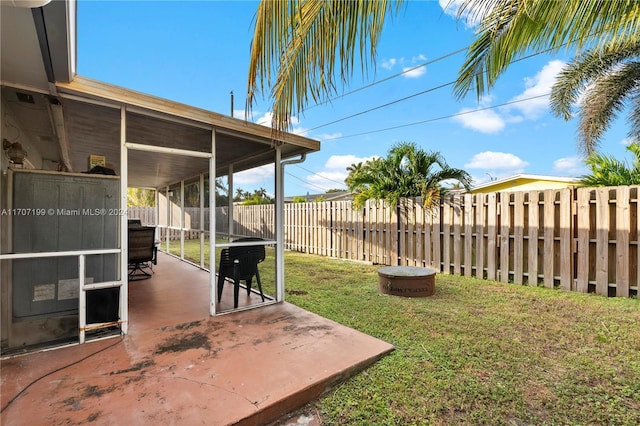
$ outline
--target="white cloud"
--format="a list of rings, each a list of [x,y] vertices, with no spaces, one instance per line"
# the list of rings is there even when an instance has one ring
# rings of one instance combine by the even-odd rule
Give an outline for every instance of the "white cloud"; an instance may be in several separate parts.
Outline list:
[[[386,69],[390,70],[396,65],[397,61],[397,59],[395,58],[391,58],[387,60],[386,60],[381,63],[381,66]]]
[[[570,157],[560,158],[554,161],[553,168],[555,172],[564,175],[577,176],[586,174],[588,171],[586,167],[582,158],[577,156]]]
[[[257,185],[273,181],[274,175],[274,164],[268,164],[266,165],[236,173],[233,176],[233,181],[234,187],[238,187],[252,185]]]
[[[477,26],[481,21],[488,8],[493,2],[477,2],[473,4],[474,8],[468,7],[462,15],[461,18],[467,28],[471,28]],[[458,13],[460,8],[465,1],[466,0],[438,0],[440,6],[445,14],[457,19]]]
[[[415,68],[411,67],[407,67],[403,68],[403,76],[409,78],[417,78],[425,74],[427,70],[426,71],[426,66],[422,66],[422,67]]]
[[[272,112],[266,112],[266,113],[256,119],[255,122],[256,124],[263,125],[269,127],[271,126],[272,116],[273,116]]]
[[[425,66],[421,66],[417,68],[413,68],[421,63],[425,62],[427,58],[424,54],[419,54],[415,56],[408,60],[403,57],[399,58],[391,58],[383,61],[381,64],[382,67],[388,70],[392,70],[396,65],[401,65],[402,67],[403,76],[407,78],[416,78],[421,76],[425,74],[427,70]]]
[[[290,119],[292,127],[287,132],[291,133],[305,136],[309,129],[299,126],[300,121],[298,117],[292,116]],[[253,121],[257,124],[265,126],[270,127],[272,122],[273,114],[272,112],[267,112]]]
[[[346,178],[346,168],[353,164],[362,163],[376,158],[376,156],[366,157],[358,157],[354,155],[351,154],[347,155],[331,155],[325,164],[325,169],[336,170],[344,170],[345,176]]]
[[[458,122],[464,127],[484,133],[496,133],[501,131],[505,126],[505,120],[496,112],[492,110],[485,110],[475,111],[469,108],[464,108],[459,112],[463,114],[455,117],[453,119]]]
[[[519,111],[528,119],[534,119],[538,117],[548,109],[549,103],[549,97],[543,95],[548,95],[559,73],[566,64],[566,63],[560,60],[553,60],[548,63],[533,77],[528,77],[524,79],[526,89],[520,94],[512,98],[511,101],[517,101],[534,97],[538,97],[537,98],[515,104],[510,107]]]
[[[313,137],[321,140],[322,141],[326,141],[342,137],[342,133],[340,132],[336,132],[334,133],[326,134],[322,134],[314,136]]]
[[[307,177],[306,180],[308,184],[306,186],[314,193],[326,192],[327,190],[334,189],[346,189],[346,185],[344,184],[344,180],[347,176],[346,172],[332,171],[334,172],[324,171]]]
[[[360,157],[350,154],[348,155],[332,155],[326,162],[322,170],[314,174],[305,177],[306,185],[312,193],[318,193],[332,189],[346,189],[344,181],[348,174],[347,169],[350,165],[371,160],[377,156],[365,157]]]
[[[549,106],[549,96],[547,96],[556,80],[558,74],[566,63],[557,59],[546,64],[535,76],[524,78],[525,90],[509,101],[523,101],[518,103],[503,107],[497,110],[491,109],[476,111],[470,108],[465,108],[453,119],[465,127],[483,133],[496,133],[504,129],[506,124],[517,123],[526,120],[534,120],[547,110]],[[495,97],[491,95],[484,95],[479,103],[479,107],[488,107]],[[524,100],[534,97],[538,98],[524,101]]]
[[[627,146],[631,145],[634,141],[634,139],[629,137],[622,139],[621,142],[622,145]]]
[[[521,173],[528,163],[515,155],[510,153],[496,152],[490,151],[486,151],[474,155],[468,163],[463,167],[474,169],[481,169],[492,170],[496,169],[501,170],[509,170],[515,173]]]

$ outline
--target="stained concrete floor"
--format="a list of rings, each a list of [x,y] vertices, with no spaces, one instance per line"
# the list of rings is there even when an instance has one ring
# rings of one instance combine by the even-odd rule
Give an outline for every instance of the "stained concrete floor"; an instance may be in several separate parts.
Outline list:
[[[129,283],[130,325],[127,335],[2,360],[0,386],[2,410],[0,421],[1,425],[69,425],[90,423],[94,425],[227,425],[231,424],[262,425],[273,422],[316,398],[327,390],[376,361],[394,348],[389,344],[301,309],[285,302],[215,317],[208,316],[208,273],[166,255],[161,255],[153,279]],[[231,303],[232,285],[226,285],[222,304]],[[244,292],[240,303],[251,303]]]

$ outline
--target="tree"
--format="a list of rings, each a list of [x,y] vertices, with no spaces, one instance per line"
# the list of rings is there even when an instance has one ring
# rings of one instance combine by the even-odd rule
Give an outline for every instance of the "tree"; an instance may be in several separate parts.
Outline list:
[[[233,201],[240,202],[244,205],[270,204],[274,203],[274,199],[268,196],[266,189],[262,188],[254,190],[253,193],[237,188],[236,191],[236,195]]]
[[[359,59],[364,74],[369,64],[375,62],[375,53],[386,16],[399,11],[403,0],[355,1],[311,0],[293,0],[283,1],[261,0],[256,15],[254,33],[252,41],[248,81],[247,110],[254,103],[257,93],[263,93],[268,89],[273,98],[272,113],[272,127],[278,130],[286,130],[290,124],[291,115],[299,113],[307,104],[310,99],[317,102],[335,93],[338,79],[343,85],[351,78],[355,65],[356,53],[359,49]]]
[[[133,207],[155,207],[155,190],[151,189],[141,188],[128,188],[127,190],[128,206]]]
[[[633,35],[629,40],[612,42],[600,49],[592,49],[577,57],[563,69],[552,89],[551,98],[551,108],[556,115],[568,120],[574,117],[574,107],[579,101],[579,138],[581,150],[588,155],[593,154],[600,138],[610,125],[612,119],[628,105],[631,105],[628,120],[630,127],[629,138],[636,142],[640,142],[640,60],[640,35]]]
[[[527,54],[549,50],[558,51],[568,45],[578,49],[591,45],[599,49],[609,43],[623,43],[637,34],[640,28],[640,2],[634,0],[580,1],[498,0],[464,0],[458,14],[459,18],[468,13],[471,20],[479,23],[475,39],[468,50],[466,60],[459,73],[455,88],[458,97],[463,97],[474,85],[478,99],[494,85],[498,78],[516,58]]]
[[[299,0],[282,1],[262,0],[258,6],[252,43],[248,81],[247,108],[251,107],[258,92],[269,90],[273,100],[273,127],[279,130],[287,130],[291,115],[299,113],[311,99],[317,103],[336,93],[337,82],[346,83],[353,74],[357,53],[363,74],[375,64],[376,49],[386,18],[399,12],[404,4],[402,0],[393,2],[385,0],[375,1]],[[640,2],[633,0],[583,1],[501,0],[462,0],[459,17],[467,15],[475,22],[480,22],[475,40],[467,52],[467,58],[458,75],[455,92],[461,98],[474,86],[479,97],[486,93],[514,59],[525,54],[550,49],[558,51],[570,43],[576,48],[592,45],[601,46],[611,42],[623,41],[639,32],[640,16]]]
[[[580,181],[581,185],[589,187],[598,186],[640,185],[640,144],[636,143],[632,143],[627,147],[627,151],[631,152],[634,157],[631,166],[624,162],[603,154],[595,153],[588,157],[585,162],[590,169],[592,173],[582,176]]]
[[[466,189],[470,189],[472,180],[469,174],[464,170],[450,167],[439,152],[426,152],[418,147],[415,143],[404,142],[395,145],[390,149],[386,158],[376,158],[363,163],[354,164],[348,168],[349,174],[345,180],[348,187],[354,194],[354,204],[358,207],[362,207],[368,199],[386,199],[394,209],[401,198],[414,197],[422,197],[425,206],[430,207],[438,202],[442,193],[446,191],[442,186],[443,181],[454,180],[460,182]]]

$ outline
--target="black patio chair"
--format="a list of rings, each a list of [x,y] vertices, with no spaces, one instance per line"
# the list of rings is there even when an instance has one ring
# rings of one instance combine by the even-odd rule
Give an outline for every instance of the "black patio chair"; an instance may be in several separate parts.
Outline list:
[[[238,308],[238,301],[240,285],[240,281],[245,281],[248,296],[250,294],[253,278],[255,277],[263,303],[265,299],[263,292],[258,268],[258,264],[265,260],[265,245],[252,245],[250,246],[234,246],[223,249],[221,253],[218,274],[218,303],[221,300],[223,287],[226,278],[232,279],[234,284],[234,308]],[[233,242],[264,241],[261,238],[249,237],[236,240]]]
[[[128,276],[130,280],[149,279],[153,274],[153,265],[157,263],[157,250],[155,242],[155,227],[133,226],[128,228]]]

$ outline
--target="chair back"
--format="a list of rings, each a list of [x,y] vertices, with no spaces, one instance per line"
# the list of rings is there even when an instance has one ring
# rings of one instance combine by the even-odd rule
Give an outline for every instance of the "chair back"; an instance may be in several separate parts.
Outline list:
[[[155,227],[130,227],[128,230],[128,259],[129,263],[144,262],[148,262],[154,260],[155,236]]]
[[[228,248],[228,252],[223,255],[221,253],[221,262],[223,256],[227,256],[227,262],[234,264],[238,259],[240,279],[251,278],[255,273],[258,264],[265,260],[265,245],[255,245],[253,246],[233,246]],[[249,237],[236,240],[233,242],[263,241],[261,238]]]

